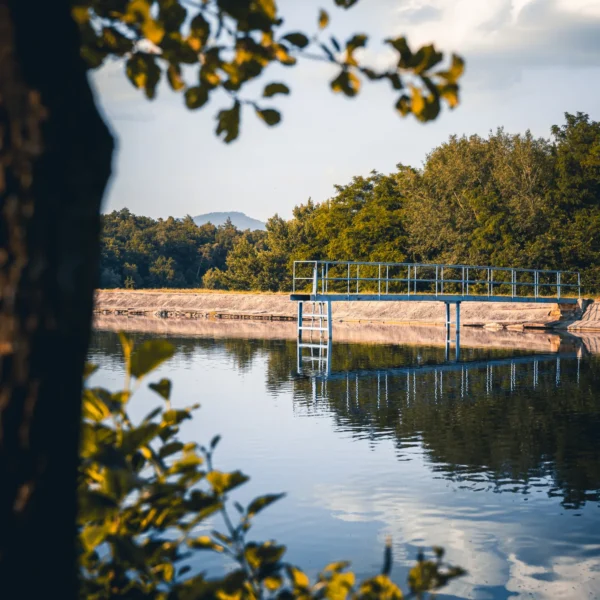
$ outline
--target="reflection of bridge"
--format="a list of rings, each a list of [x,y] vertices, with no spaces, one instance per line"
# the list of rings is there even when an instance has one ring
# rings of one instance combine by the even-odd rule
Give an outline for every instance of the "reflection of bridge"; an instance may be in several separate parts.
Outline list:
[[[337,301],[444,301],[446,308],[447,339],[450,339],[450,304],[455,304],[456,343],[459,343],[460,321],[460,306],[462,302],[511,302],[576,304],[581,296],[580,273],[565,271],[455,265],[372,262],[308,261],[295,261],[293,275],[293,290],[290,300],[298,302],[298,336],[301,340],[304,331],[326,333],[328,338],[332,338],[332,302]],[[305,303],[312,307],[312,312],[303,311]]]
[[[315,400],[318,395],[318,385],[320,381],[322,395],[326,395],[326,387],[329,382],[346,381],[346,393],[350,394],[350,386],[354,386],[357,397],[359,393],[359,382],[364,379],[377,380],[377,404],[384,398],[387,402],[389,380],[393,378],[395,388],[405,377],[407,399],[416,394],[418,386],[433,385],[434,398],[441,398],[444,393],[444,378],[451,387],[457,387],[461,398],[469,394],[469,373],[485,372],[485,390],[487,395],[500,388],[512,393],[525,388],[536,389],[540,382],[540,377],[551,378],[557,388],[561,383],[561,360],[577,359],[576,383],[579,384],[581,352],[569,352],[553,354],[539,354],[509,358],[457,362],[377,369],[354,369],[346,371],[332,371],[331,340],[321,344],[308,344],[298,343],[297,352],[297,369],[299,375],[308,376],[312,382],[312,393]],[[448,374],[453,381],[448,382]]]

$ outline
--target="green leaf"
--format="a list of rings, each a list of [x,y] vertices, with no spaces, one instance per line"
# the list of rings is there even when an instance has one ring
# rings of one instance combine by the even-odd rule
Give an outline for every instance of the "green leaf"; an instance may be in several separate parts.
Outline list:
[[[226,473],[214,470],[208,473],[206,477],[216,494],[222,494],[231,490],[245,483],[249,478],[238,470],[230,473]]]
[[[290,93],[290,89],[286,85],[282,83],[269,83],[265,88],[263,92],[263,97],[271,97],[277,94],[282,94],[287,95]]]
[[[452,61],[451,65],[449,69],[444,71],[440,71],[435,74],[443,78],[450,84],[456,84],[459,78],[463,75],[465,66],[464,60],[460,56],[453,54],[452,57]]]
[[[158,454],[160,458],[165,458],[178,452],[182,451],[184,445],[180,442],[175,441],[164,445],[160,449]]]
[[[346,42],[346,48],[350,51],[360,47],[365,47],[367,43],[368,36],[364,34],[356,34]]]
[[[307,590],[310,584],[310,581],[308,577],[304,572],[297,568],[291,565],[287,565],[286,568],[287,573],[295,589],[300,590]]]
[[[286,551],[286,547],[282,545],[277,545],[273,542],[266,542],[259,544],[253,542],[246,544],[244,555],[249,565],[254,569],[259,569],[272,564],[278,562]]]
[[[359,1],[357,0],[335,0],[335,4],[346,9],[351,7]]]
[[[194,110],[200,108],[205,105],[209,98],[209,91],[207,87],[203,86],[194,86],[187,89],[184,94],[186,106],[190,109]]]
[[[160,79],[161,71],[155,61],[155,57],[147,54],[138,53],[132,55],[126,62],[126,72],[127,76],[133,85],[137,88],[143,89],[149,99],[154,99],[157,85]]]
[[[331,572],[336,573],[340,572],[349,566],[351,564],[347,561],[339,561],[328,564],[325,568],[324,566],[323,572]]]
[[[83,529],[80,535],[84,546],[88,552],[92,551],[94,549],[104,541],[107,532],[104,525],[89,525]]]
[[[272,126],[277,125],[281,121],[281,117],[280,113],[276,110],[272,109],[266,109],[262,110],[257,108],[256,113],[267,125]]]
[[[222,137],[226,144],[234,141],[239,136],[240,118],[240,103],[236,100],[232,108],[228,110],[221,110],[216,117],[218,122],[216,130],[216,135]],[[226,134],[223,136],[220,134]]]
[[[282,492],[281,494],[269,494],[258,497],[253,500],[249,505],[247,509],[247,513],[248,517],[252,517],[273,503],[285,496]]]
[[[174,346],[170,343],[164,340],[148,340],[136,347],[131,357],[131,374],[135,377],[139,379],[155,369],[161,364],[172,357],[174,353]]]
[[[282,37],[282,39],[297,47],[302,49],[309,45],[309,38],[304,34],[300,32],[292,32]]]
[[[129,364],[130,358],[134,343],[124,331],[119,331],[118,334],[119,338],[122,348],[124,357],[127,364]]]
[[[105,419],[111,415],[110,409],[102,399],[90,389],[83,389],[82,408],[83,418],[99,422]]]
[[[184,88],[185,84],[181,76],[181,69],[178,65],[170,64],[167,70],[167,77],[169,84],[174,91],[178,91]]]
[[[340,73],[331,83],[331,87],[334,92],[342,92],[349,97],[354,97],[360,91],[360,81],[355,74],[347,70],[343,69]]]
[[[182,422],[187,419],[191,419],[190,409],[173,409],[166,411],[163,415],[163,426],[171,426],[178,425]]]
[[[327,12],[325,10],[321,9],[319,13],[318,24],[320,29],[324,29],[328,26],[329,22],[329,16]]]
[[[157,383],[153,383],[149,384],[149,388],[151,389],[161,396],[164,400],[169,400],[172,388],[172,383],[168,378],[163,378]]]
[[[148,423],[148,424],[140,426],[130,431],[126,431],[123,435],[123,442],[122,446],[123,450],[126,454],[132,454],[134,451],[143,446],[147,446],[153,439],[157,437],[160,430],[160,425],[153,423]]]
[[[79,523],[85,524],[94,521],[102,520],[117,513],[118,509],[117,503],[110,497],[100,492],[87,490],[79,496],[79,504],[78,519]]]
[[[86,363],[84,367],[83,379],[86,380],[94,373],[99,369],[98,365],[95,365],[91,363]]]
[[[199,537],[190,539],[188,542],[189,546],[192,548],[200,550],[209,550],[221,553],[225,550],[224,546],[220,545],[215,542],[208,536],[201,536]]]
[[[200,12],[198,15],[193,18],[190,24],[190,36],[192,39],[190,44],[196,51],[200,51],[205,45],[210,35],[210,24]]]

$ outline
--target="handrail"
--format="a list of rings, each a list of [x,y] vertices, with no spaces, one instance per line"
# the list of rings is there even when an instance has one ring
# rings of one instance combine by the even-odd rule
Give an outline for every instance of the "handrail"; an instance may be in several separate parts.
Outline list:
[[[571,271],[484,266],[475,265],[430,263],[399,263],[385,262],[312,260],[314,261],[295,261],[293,267],[293,294],[310,285],[312,295],[342,294],[348,297],[374,293],[377,297],[401,294],[407,296],[422,294],[441,296],[469,296],[544,299],[554,298],[558,300],[575,291],[581,299],[581,280],[579,272]]]

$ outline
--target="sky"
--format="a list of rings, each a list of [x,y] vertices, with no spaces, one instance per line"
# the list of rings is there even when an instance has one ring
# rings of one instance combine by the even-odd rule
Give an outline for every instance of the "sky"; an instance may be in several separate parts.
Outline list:
[[[367,175],[372,169],[385,173],[394,171],[398,163],[420,168],[429,152],[452,135],[485,135],[501,126],[512,134],[531,130],[534,135],[549,137],[551,125],[562,123],[564,113],[586,112],[593,120],[600,120],[600,0],[362,0],[347,12],[335,7],[332,0],[278,0],[279,12],[285,19],[284,31],[315,31],[318,10],[325,7],[332,17],[329,32],[343,41],[359,31],[369,34],[371,41],[363,58],[375,64],[385,65],[391,56],[377,40],[406,35],[411,46],[434,42],[439,49],[460,54],[467,60],[466,73],[462,80],[461,104],[455,111],[445,110],[436,121],[423,125],[410,117],[402,119],[393,108],[397,98],[388,85],[365,82],[358,98],[350,99],[332,93],[328,85],[335,72],[330,65],[303,60],[293,69],[272,65],[258,83],[248,87],[247,96],[258,95],[267,81],[283,81],[293,90],[289,97],[278,96],[267,103],[283,113],[281,125],[269,129],[249,110],[242,114],[241,138],[227,146],[214,135],[216,113],[231,103],[218,96],[198,112],[186,110],[182,96],[161,85],[157,99],[150,102],[126,80],[122,62],[110,62],[90,76],[101,109],[117,140],[113,176],[104,203],[104,212],[125,208],[152,218],[237,210],[264,221],[276,213],[288,219],[294,207],[310,198],[319,203],[334,195],[334,185],[348,183],[354,175]]]

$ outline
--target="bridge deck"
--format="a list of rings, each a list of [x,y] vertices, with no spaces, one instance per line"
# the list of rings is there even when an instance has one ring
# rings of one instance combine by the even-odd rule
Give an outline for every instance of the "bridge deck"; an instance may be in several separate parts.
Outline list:
[[[332,293],[302,294],[294,293],[289,296],[291,301],[327,302],[350,301],[409,301],[454,303],[459,302],[491,302],[516,303],[577,304],[578,297],[561,297],[505,296],[470,295],[438,294],[378,294],[360,293],[340,294]]]

